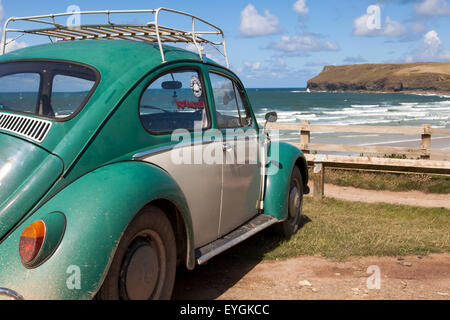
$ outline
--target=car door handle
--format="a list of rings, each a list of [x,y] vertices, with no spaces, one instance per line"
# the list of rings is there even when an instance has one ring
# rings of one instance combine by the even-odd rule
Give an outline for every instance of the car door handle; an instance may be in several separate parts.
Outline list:
[[[233,150],[233,147],[231,145],[227,144],[223,144],[222,147],[224,152],[229,152]]]

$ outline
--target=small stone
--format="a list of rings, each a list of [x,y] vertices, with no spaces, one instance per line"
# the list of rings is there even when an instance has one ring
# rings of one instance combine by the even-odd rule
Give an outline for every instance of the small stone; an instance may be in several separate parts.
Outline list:
[[[416,257],[419,259],[423,259],[423,257],[421,256]]]
[[[402,266],[403,265],[404,266],[411,267],[412,265],[412,263],[408,262],[403,262]]]
[[[315,292],[319,291],[315,288],[310,289],[314,292]]]
[[[399,261],[401,261],[406,260],[402,257],[398,257],[397,260]]]
[[[401,281],[402,287],[404,290],[407,286],[407,282],[403,281]]]
[[[449,293],[443,292],[437,292],[438,295],[445,296],[449,296]]]
[[[359,288],[352,288],[351,290],[355,292],[359,292]]]
[[[302,287],[307,286],[307,287],[311,287],[312,286],[310,282],[307,280],[302,280],[298,282],[298,285]]]
[[[342,274],[338,273],[335,273],[336,276],[340,276]]]

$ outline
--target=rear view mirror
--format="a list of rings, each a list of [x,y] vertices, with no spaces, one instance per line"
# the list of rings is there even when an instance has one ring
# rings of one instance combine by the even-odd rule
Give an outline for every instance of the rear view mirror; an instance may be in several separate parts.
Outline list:
[[[166,81],[161,83],[163,84],[161,85],[163,89],[172,90],[177,90],[182,88],[182,83],[178,81]]]
[[[277,118],[277,113],[275,112],[270,112],[265,115],[265,120],[268,122],[272,122],[272,123],[277,121],[278,117]]]

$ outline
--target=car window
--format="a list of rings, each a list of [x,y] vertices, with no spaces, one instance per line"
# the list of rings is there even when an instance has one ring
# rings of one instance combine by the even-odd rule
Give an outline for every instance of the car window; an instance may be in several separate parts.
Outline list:
[[[87,94],[95,83],[95,81],[64,75],[55,75],[53,79],[51,105],[56,117],[63,117],[69,115],[81,105]]]
[[[99,75],[89,68],[81,65],[64,62],[40,61],[39,60],[26,62],[13,62],[0,64],[0,109],[27,113],[52,118],[67,118],[79,110],[89,95],[94,91],[96,82],[99,81]]]
[[[0,109],[10,109],[24,112],[33,113],[36,108],[39,91],[40,81],[40,75],[36,73],[17,73],[0,77]]]
[[[145,89],[140,102],[140,118],[145,128],[152,133],[169,133],[177,129],[181,129],[194,130],[196,123],[203,128],[209,128],[209,120],[202,79],[197,71],[185,70],[180,70],[167,73],[157,78]]]
[[[210,73],[210,77],[216,109],[216,116],[219,128],[226,128],[249,127],[252,125],[252,118],[248,110],[248,106],[244,104],[241,93],[237,84],[229,78],[215,73]]]

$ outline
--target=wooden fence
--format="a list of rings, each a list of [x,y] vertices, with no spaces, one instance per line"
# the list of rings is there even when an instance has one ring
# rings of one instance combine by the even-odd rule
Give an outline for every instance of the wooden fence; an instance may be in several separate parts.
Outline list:
[[[306,121],[295,124],[284,124],[272,123],[268,125],[268,129],[296,131],[300,133],[300,143],[292,143],[303,151],[309,164],[314,167],[312,178],[314,186],[314,197],[322,199],[324,192],[324,181],[325,167],[330,167],[398,172],[428,173],[450,175],[450,149],[444,150],[431,149],[431,142],[432,136],[450,136],[450,130],[433,128],[429,124],[425,124],[420,127],[388,126],[354,126],[332,125],[313,125]],[[420,148],[386,146],[327,144],[321,144],[311,143],[311,132],[346,133],[367,133],[413,135],[420,135],[421,144]],[[361,156],[326,154],[326,152],[343,153],[357,153]],[[392,157],[392,155],[403,156],[405,158]]]

